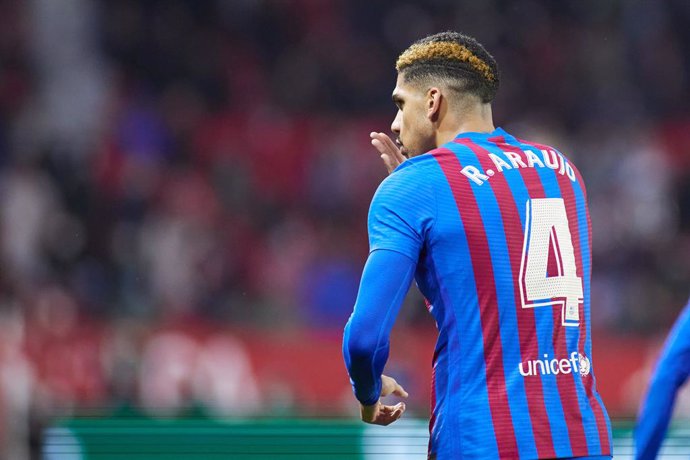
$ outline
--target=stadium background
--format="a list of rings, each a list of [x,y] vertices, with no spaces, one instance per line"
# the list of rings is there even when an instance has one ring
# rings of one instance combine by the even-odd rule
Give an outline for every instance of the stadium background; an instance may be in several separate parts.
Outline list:
[[[573,158],[587,180],[594,231],[593,327],[598,384],[618,428],[618,445],[629,446],[629,420],[634,417],[661,341],[690,293],[690,1],[561,1],[207,0],[0,0],[0,458],[122,458],[137,451],[145,458],[267,458],[290,452],[309,458],[374,454],[374,458],[423,458],[434,328],[418,295],[411,293],[396,326],[389,370],[411,393],[409,420],[386,432],[356,424],[357,410],[340,356],[341,330],[351,310],[367,248],[365,220],[370,198],[385,170],[367,140],[370,130],[388,131],[395,109],[390,100],[396,55],[413,40],[438,30],[455,29],[476,36],[496,57],[503,75],[494,111],[497,124],[522,137],[556,145]],[[684,423],[676,425],[675,452],[690,444]],[[690,397],[681,397],[678,416],[690,416]]]

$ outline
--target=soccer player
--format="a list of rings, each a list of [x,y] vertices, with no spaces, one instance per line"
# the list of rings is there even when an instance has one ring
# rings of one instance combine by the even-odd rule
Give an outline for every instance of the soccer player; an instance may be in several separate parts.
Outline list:
[[[569,159],[552,147],[522,140],[493,125],[491,103],[500,83],[495,59],[474,39],[451,31],[423,38],[406,49],[397,59],[397,82],[392,97],[398,109],[391,127],[397,142],[382,133],[371,133],[372,142],[390,172],[373,196],[368,221],[370,248],[353,313],[344,329],[343,354],[356,397],[361,405],[361,417],[365,422],[385,425],[396,421],[405,411],[405,404],[383,405],[379,397],[392,394],[403,398],[408,394],[395,380],[382,374],[389,352],[389,334],[413,277],[427,300],[439,331],[433,362],[433,387],[429,459],[611,458],[611,425],[595,385],[590,329],[591,238],[584,182]]]
[[[656,458],[665,435],[672,414],[677,392],[686,381],[690,373],[690,300],[678,318],[665,343],[663,350],[651,379],[646,398],[643,402],[635,431],[636,459],[643,460]]]

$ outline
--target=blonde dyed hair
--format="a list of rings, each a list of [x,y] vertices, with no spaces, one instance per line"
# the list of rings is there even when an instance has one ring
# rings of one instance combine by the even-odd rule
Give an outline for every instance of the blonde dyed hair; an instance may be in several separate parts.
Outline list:
[[[486,62],[473,53],[465,46],[456,42],[448,41],[435,41],[437,42],[416,43],[412,45],[399,56],[396,63],[396,70],[399,72],[410,66],[419,62],[436,60],[443,61],[454,61],[468,64],[474,71],[490,82],[495,82],[497,78],[492,69]]]

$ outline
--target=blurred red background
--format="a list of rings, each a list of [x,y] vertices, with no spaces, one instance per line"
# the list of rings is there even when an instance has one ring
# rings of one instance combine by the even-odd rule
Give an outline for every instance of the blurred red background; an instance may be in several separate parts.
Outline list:
[[[389,97],[395,80],[394,59],[413,39],[450,28],[476,36],[496,57],[503,77],[494,109],[497,124],[520,136],[555,145],[577,164],[588,185],[593,225],[594,269],[592,291],[595,368],[604,400],[614,417],[634,416],[658,347],[690,291],[690,11],[689,2],[503,1],[267,0],[263,1],[123,0],[0,0],[0,313],[0,445],[9,456],[21,459],[40,444],[41,429],[58,416],[130,406],[171,414],[195,405],[219,415],[282,414],[348,415],[357,413],[340,354],[341,331],[351,310],[367,249],[366,217],[369,200],[385,172],[367,137],[371,130],[387,131],[395,111]],[[427,414],[433,324],[414,288],[397,323],[389,370],[411,390],[413,413]]]

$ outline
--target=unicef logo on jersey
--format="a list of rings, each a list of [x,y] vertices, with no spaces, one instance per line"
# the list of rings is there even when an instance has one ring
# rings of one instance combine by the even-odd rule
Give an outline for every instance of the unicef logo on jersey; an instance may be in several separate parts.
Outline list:
[[[519,363],[518,368],[520,374],[525,377],[541,375],[552,375],[578,373],[583,377],[589,375],[591,371],[591,363],[589,358],[584,355],[577,352],[572,352],[569,357],[560,359],[556,358],[550,358],[548,354],[544,354],[542,359],[529,360],[524,362]]]

